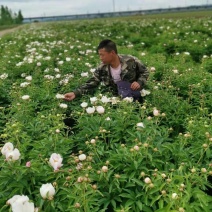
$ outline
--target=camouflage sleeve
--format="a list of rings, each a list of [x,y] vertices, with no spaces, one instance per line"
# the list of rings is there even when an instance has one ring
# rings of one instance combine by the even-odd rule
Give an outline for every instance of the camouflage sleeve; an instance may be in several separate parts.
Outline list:
[[[149,75],[149,72],[146,66],[144,66],[136,57],[135,59],[136,67],[137,77],[137,81],[140,85],[142,87],[145,85]]]
[[[81,95],[93,92],[96,87],[100,84],[101,78],[101,74],[100,76],[101,71],[98,69],[96,69],[93,75],[93,77],[92,77],[82,85],[73,91],[75,93],[76,97],[81,96]]]

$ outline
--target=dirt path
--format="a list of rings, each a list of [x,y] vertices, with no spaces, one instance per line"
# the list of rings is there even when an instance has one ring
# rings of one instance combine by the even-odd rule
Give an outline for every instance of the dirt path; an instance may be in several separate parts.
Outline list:
[[[13,27],[15,28],[2,30],[0,32],[0,37],[1,37],[9,33],[11,33],[17,30],[23,26],[19,26],[17,27]]]

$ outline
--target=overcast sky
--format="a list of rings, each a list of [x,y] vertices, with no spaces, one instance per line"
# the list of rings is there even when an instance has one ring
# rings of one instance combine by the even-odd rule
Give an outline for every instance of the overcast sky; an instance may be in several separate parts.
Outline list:
[[[176,7],[181,7],[193,5],[212,4],[212,0],[0,0],[0,5],[6,6],[14,12],[21,10],[22,14],[25,18],[30,17],[51,16],[80,14],[95,13],[110,12],[117,11],[140,10],[161,8]]]

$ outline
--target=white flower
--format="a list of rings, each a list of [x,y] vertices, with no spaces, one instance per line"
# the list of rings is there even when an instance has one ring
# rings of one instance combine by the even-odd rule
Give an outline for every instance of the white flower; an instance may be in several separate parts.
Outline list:
[[[82,102],[81,105],[82,108],[86,108],[88,105],[88,103],[86,102]]]
[[[133,98],[131,97],[125,97],[123,100],[123,101],[130,102],[130,103],[133,102]]]
[[[64,97],[64,95],[62,94],[56,94],[56,98],[59,99],[63,99]]]
[[[150,70],[152,72],[154,72],[156,70],[155,67],[151,67]]]
[[[26,73],[22,73],[21,76],[22,77],[26,77]]]
[[[86,160],[86,155],[84,154],[80,154],[82,155],[78,155],[80,156],[78,157],[80,161],[82,161]]]
[[[90,143],[93,144],[97,143],[96,142],[96,140],[95,139],[91,139]]]
[[[96,110],[99,114],[103,114],[105,111],[104,107],[100,106],[98,106],[97,105]]]
[[[59,104],[59,107],[62,108],[66,109],[68,106],[67,104],[63,103]]]
[[[116,97],[112,97],[111,100],[112,105],[113,104],[118,104],[116,103],[120,102],[118,98]]]
[[[9,75],[5,73],[1,75],[0,74],[0,79],[6,79],[8,76]]]
[[[91,99],[90,97],[91,104],[93,104],[97,101],[97,97],[92,97]]]
[[[56,74],[55,77],[57,79],[59,79],[61,76],[61,74]]]
[[[65,62],[62,61],[59,61],[58,64],[61,65]]]
[[[90,71],[92,73],[94,73],[96,69],[95,68],[91,68]]]
[[[151,179],[148,177],[147,176],[144,180],[144,181],[146,184],[150,184],[151,183]]]
[[[55,73],[56,72],[60,72],[59,68],[54,68]]]
[[[44,78],[46,79],[53,80],[54,78],[54,76],[49,75],[45,75]]]
[[[150,94],[150,91],[148,91],[144,89],[143,88],[140,92],[142,97],[143,97]]]
[[[46,199],[47,198],[51,200],[55,194],[55,189],[51,183],[46,183],[48,184],[43,184],[40,189],[40,193],[42,197],[42,198]]]
[[[29,198],[27,196],[21,195],[16,195],[14,196],[6,202],[8,203],[6,204],[10,204],[12,208],[12,212],[34,212],[34,203],[30,202],[29,203]]]
[[[27,82],[24,82],[20,84],[20,87],[25,87],[29,85],[31,83]]]
[[[104,120],[109,121],[111,120],[110,117],[108,117]]]
[[[107,166],[103,166],[102,169],[102,171],[106,173],[107,171],[108,173],[108,167]]]
[[[172,71],[176,74],[178,74],[180,72],[176,69],[175,69]]]
[[[103,102],[101,103],[106,103],[110,102],[110,98],[105,97],[107,96],[102,96],[101,101]]]
[[[26,80],[31,81],[32,80],[32,76],[29,76],[25,77]]]
[[[41,66],[41,62],[37,62],[37,66]]]
[[[136,145],[132,148],[137,151],[140,149],[139,146]]]
[[[83,72],[82,74],[81,72],[81,77],[88,77],[88,75],[89,77],[88,72]]]
[[[29,95],[25,95],[23,96],[22,97],[23,100],[27,100],[31,97]]]
[[[178,197],[177,193],[173,193],[172,195],[172,199],[177,199]]]
[[[144,128],[144,124],[141,122],[140,122],[136,124],[137,127],[141,127]]]
[[[66,56],[66,60],[67,62],[71,61],[71,58],[67,57]]]
[[[55,169],[53,170],[58,170],[59,168],[63,166],[62,161],[63,159],[60,154],[53,153],[50,158],[49,161],[50,165]]]
[[[88,107],[87,109],[86,107],[86,112],[89,114],[93,114],[95,111],[95,107]]]
[[[13,144],[9,142],[5,143],[5,144],[1,150],[1,153],[6,156],[6,155],[8,152],[12,152],[14,148]]]
[[[159,116],[160,115],[160,111],[155,108],[153,110],[153,115],[155,116]]]
[[[19,159],[20,155],[21,155],[18,149],[16,147],[13,151],[9,152],[6,153],[6,160],[10,161],[10,160],[14,161]]]

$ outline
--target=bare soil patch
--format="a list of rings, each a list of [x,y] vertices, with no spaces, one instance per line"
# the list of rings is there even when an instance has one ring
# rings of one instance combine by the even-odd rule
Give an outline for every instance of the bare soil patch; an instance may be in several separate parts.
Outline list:
[[[0,33],[0,37],[1,37],[9,33],[11,33],[17,30],[23,26],[17,26],[19,27],[15,27],[10,29],[1,30]]]

